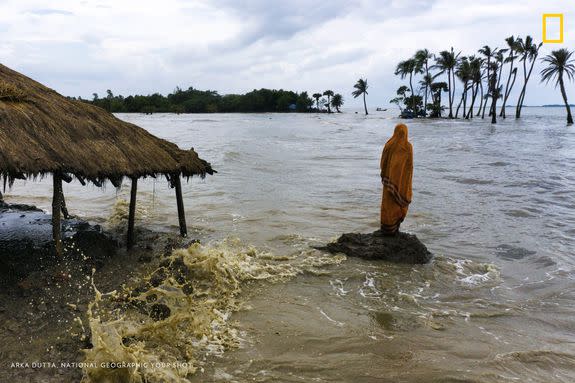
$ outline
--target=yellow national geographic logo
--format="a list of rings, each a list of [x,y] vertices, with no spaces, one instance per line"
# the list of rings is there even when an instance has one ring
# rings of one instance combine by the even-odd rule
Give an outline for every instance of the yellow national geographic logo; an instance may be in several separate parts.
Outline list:
[[[543,43],[563,43],[564,37],[564,19],[563,14],[543,14],[542,21],[542,39]],[[547,24],[550,19],[554,21],[559,21],[559,34],[558,39],[556,34],[549,37],[547,31]]]

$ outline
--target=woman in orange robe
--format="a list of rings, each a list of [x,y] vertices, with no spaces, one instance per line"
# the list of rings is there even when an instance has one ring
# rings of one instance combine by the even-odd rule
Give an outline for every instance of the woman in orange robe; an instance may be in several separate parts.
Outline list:
[[[407,215],[408,207],[411,202],[412,196],[413,154],[413,149],[411,144],[408,140],[408,130],[406,125],[402,124],[398,124],[395,128],[394,134],[387,142],[384,146],[380,163],[383,192],[381,207],[381,230],[383,234],[393,235],[399,231],[399,227]]]

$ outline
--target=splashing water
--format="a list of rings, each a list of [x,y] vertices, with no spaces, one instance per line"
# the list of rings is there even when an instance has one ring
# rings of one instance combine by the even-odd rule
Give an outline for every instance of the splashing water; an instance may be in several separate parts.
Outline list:
[[[188,248],[175,250],[139,285],[120,292],[101,293],[94,284],[95,298],[89,306],[87,313],[93,348],[85,350],[84,382],[188,382],[188,378],[201,366],[207,355],[220,355],[227,349],[240,346],[241,336],[229,320],[232,313],[242,308],[241,292],[244,284],[256,281],[280,282],[305,272],[319,273],[323,267],[338,264],[345,260],[345,256],[330,256],[307,252],[288,257],[275,257],[270,253],[244,246],[238,240],[228,239],[212,246],[192,245]]]

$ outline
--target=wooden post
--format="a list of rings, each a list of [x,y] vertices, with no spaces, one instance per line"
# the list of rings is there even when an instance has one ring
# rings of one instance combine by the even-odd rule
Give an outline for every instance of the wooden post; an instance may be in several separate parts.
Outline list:
[[[64,218],[65,219],[69,219],[70,217],[69,213],[67,209],[67,208],[63,191],[63,188],[60,189],[60,193],[61,211]]]
[[[61,234],[61,212],[62,206],[61,202],[62,192],[62,179],[58,173],[53,173],[53,190],[52,213],[52,224],[53,238],[55,245],[56,253],[60,258],[63,254],[63,248]]]
[[[182,237],[187,237],[187,228],[186,224],[184,206],[183,202],[181,182],[179,174],[173,174],[172,177],[172,181],[175,188],[176,194],[177,206],[179,222],[180,229],[180,233]]]
[[[134,243],[134,229],[135,217],[136,203],[137,187],[137,183],[138,179],[135,177],[131,177],[131,190],[129,210],[128,224],[127,239],[127,249],[129,250],[133,247]]]

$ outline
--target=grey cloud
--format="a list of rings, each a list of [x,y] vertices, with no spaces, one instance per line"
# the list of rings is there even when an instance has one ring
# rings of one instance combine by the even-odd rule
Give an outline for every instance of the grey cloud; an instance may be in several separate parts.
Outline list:
[[[319,70],[328,67],[333,67],[339,65],[355,62],[363,59],[369,56],[373,51],[369,49],[359,48],[353,48],[343,51],[335,52],[324,54],[314,58],[305,64],[301,69],[308,70]]]
[[[230,0],[215,0],[214,5],[219,8],[226,10],[240,19],[249,21],[249,27],[236,39],[236,43],[240,46],[250,45],[260,40],[287,40],[297,34],[336,18],[343,16],[352,7],[351,2],[342,0],[334,0],[327,2],[320,1],[314,2],[300,0],[273,2],[262,0],[249,0],[241,2]]]
[[[63,15],[70,16],[75,14],[73,13],[65,10],[46,8],[45,9],[41,9],[29,10],[24,13],[26,13],[35,15],[39,16],[54,15]]]

